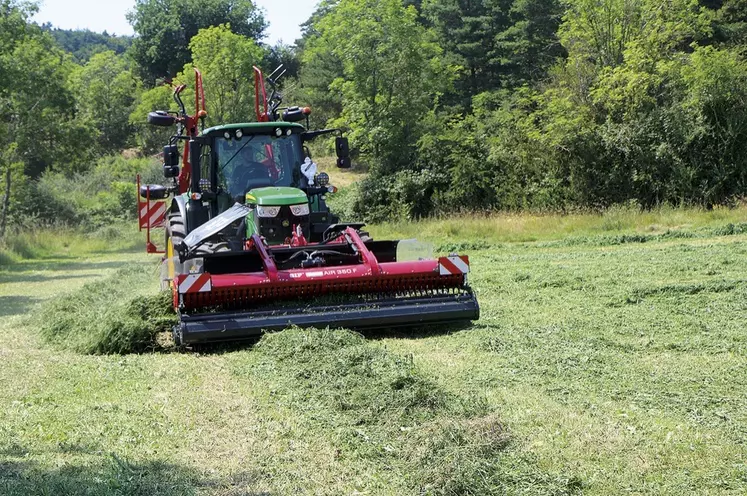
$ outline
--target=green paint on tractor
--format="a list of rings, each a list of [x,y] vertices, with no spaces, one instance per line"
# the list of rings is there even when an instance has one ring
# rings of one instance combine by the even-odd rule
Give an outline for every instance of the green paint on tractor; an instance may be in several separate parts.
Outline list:
[[[309,202],[307,195],[299,189],[290,187],[264,187],[252,189],[246,196],[246,203],[261,206],[290,206],[294,205],[305,204]]]

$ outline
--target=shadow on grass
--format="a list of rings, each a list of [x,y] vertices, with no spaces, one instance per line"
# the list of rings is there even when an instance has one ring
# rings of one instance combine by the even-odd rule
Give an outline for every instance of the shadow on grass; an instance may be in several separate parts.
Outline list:
[[[49,495],[116,495],[149,496],[153,495],[172,496],[181,496],[199,494],[206,492],[239,496],[270,496],[265,492],[252,492],[246,489],[255,485],[259,478],[257,474],[247,472],[238,474],[226,479],[205,477],[190,468],[158,460],[137,464],[127,462],[114,455],[100,459],[90,464],[63,464],[54,468],[42,466],[30,461],[0,461],[0,494],[6,496]]]
[[[458,323],[424,326],[356,331],[369,340],[374,341],[386,339],[424,339],[477,329],[476,325],[468,323]],[[166,353],[178,350],[185,353],[194,353],[216,355],[250,350],[261,340],[262,336],[254,336],[254,337],[237,341],[199,344],[178,348],[164,346],[160,349],[153,351]]]
[[[28,312],[37,302],[37,299],[29,296],[19,296],[14,295],[10,296],[0,296],[0,317],[6,317],[24,314]]]
[[[119,269],[128,265],[132,265],[134,263],[129,260],[124,260],[122,261],[94,262],[85,262],[61,264],[59,268],[61,270],[84,271],[111,269]]]

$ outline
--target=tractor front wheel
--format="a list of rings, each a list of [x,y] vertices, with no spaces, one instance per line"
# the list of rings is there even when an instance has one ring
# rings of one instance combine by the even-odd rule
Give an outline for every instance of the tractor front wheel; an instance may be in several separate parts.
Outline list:
[[[166,231],[166,269],[162,278],[162,289],[169,289],[171,283],[177,276],[176,264],[177,260],[177,248],[182,242],[186,236],[186,231],[183,217],[177,212],[172,212],[168,218],[168,225]],[[222,252],[231,251],[227,242],[212,242],[208,241],[197,247],[194,253],[197,257]]]
[[[168,223],[165,234],[166,258],[166,269],[163,274],[161,283],[162,289],[169,289],[172,282],[176,276],[175,262],[176,252],[176,248],[183,240],[186,235],[186,231],[183,217],[177,212],[171,212],[168,217]]]

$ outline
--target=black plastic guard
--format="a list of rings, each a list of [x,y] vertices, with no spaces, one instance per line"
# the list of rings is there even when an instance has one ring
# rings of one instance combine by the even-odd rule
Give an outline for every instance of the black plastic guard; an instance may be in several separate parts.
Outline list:
[[[234,312],[228,313],[180,314],[180,324],[175,327],[174,336],[177,345],[219,342],[255,338],[265,332],[282,330],[290,326],[347,328],[358,330],[393,328],[472,321],[479,319],[479,306],[472,291],[461,294],[387,299],[368,303],[313,307],[280,308],[275,310]]]

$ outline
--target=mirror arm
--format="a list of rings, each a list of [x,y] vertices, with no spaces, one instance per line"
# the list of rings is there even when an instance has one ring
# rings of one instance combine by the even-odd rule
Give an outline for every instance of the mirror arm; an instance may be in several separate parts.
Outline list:
[[[340,136],[342,136],[343,132],[341,129],[334,128],[336,129],[326,129],[313,131],[309,131],[305,132],[301,135],[303,141],[311,141],[320,136],[333,133],[337,133]]]

